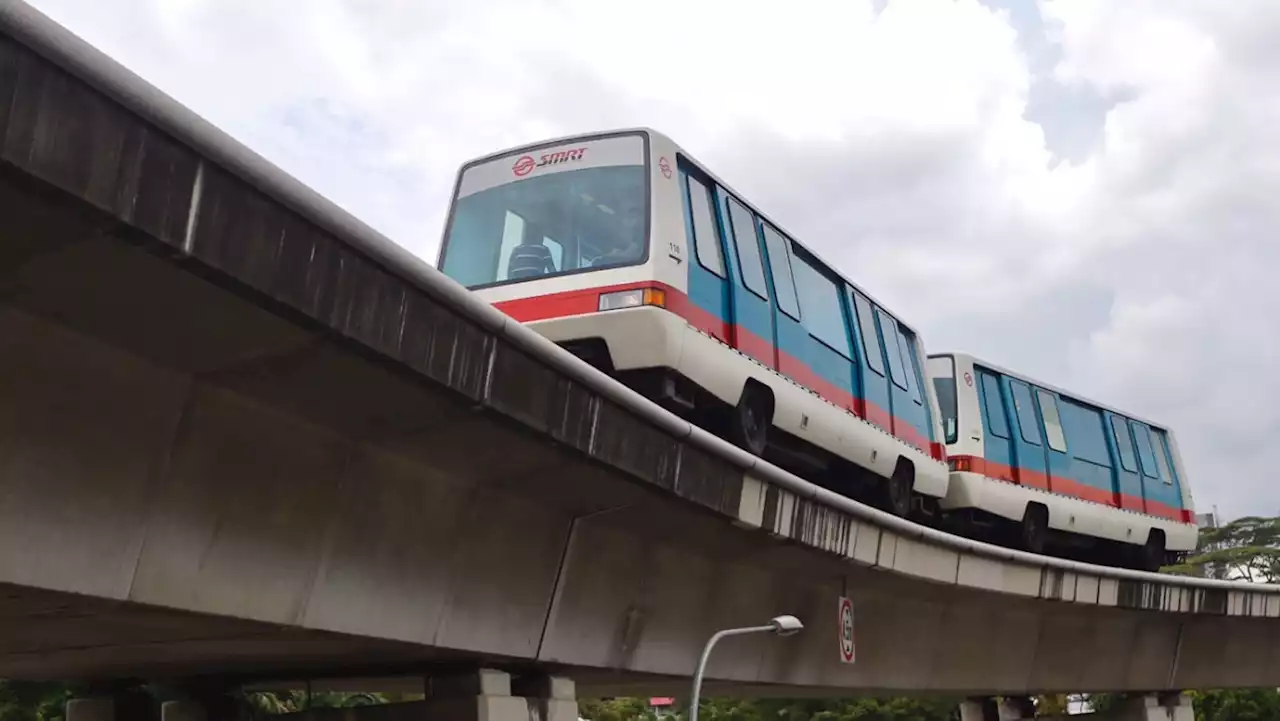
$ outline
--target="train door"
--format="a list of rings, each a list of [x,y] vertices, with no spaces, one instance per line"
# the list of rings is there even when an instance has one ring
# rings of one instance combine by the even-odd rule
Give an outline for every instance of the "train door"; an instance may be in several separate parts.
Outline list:
[[[891,417],[892,435],[901,440],[910,437],[907,420],[907,408],[911,402],[907,382],[907,377],[903,365],[897,338],[897,321],[877,306],[876,312],[889,372],[889,410]]]
[[[1013,461],[1015,480],[1022,485],[1050,491],[1046,460],[1039,420],[1031,393],[1029,385],[1022,381],[1006,378],[1007,387],[1010,392],[1010,399],[1017,431],[1012,434]]]
[[[827,384],[813,377],[821,365],[808,357],[809,333],[801,323],[801,312],[793,269],[789,241],[776,229],[761,220],[759,227],[764,239],[766,266],[774,299],[772,317],[775,331],[773,339],[775,367],[783,374],[803,385],[820,392],[825,391]],[[844,405],[841,397],[827,397],[833,403]],[[832,394],[823,392],[824,397]]]
[[[773,319],[762,254],[754,216],[744,205],[721,188],[718,192],[721,227],[725,229],[726,255],[730,270],[729,295],[734,328],[733,346],[746,355],[773,369],[777,368],[774,337]]]
[[[1132,437],[1126,421],[1123,417],[1108,412],[1104,414],[1108,432],[1107,437],[1113,457],[1113,470],[1117,492],[1116,504],[1121,508],[1142,512],[1144,508],[1142,489]]]
[[[680,177],[685,209],[685,224],[691,262],[687,263],[689,301],[692,306],[687,315],[690,319],[703,318],[706,322],[695,322],[696,326],[725,343],[733,344],[733,314],[730,305],[730,291],[721,235],[710,184],[682,164]]]
[[[1044,432],[1047,483],[1053,492],[1074,494],[1069,486],[1075,486],[1069,480],[1072,476],[1072,458],[1069,452],[1066,437],[1061,420],[1058,396],[1054,393],[1037,387],[1035,392],[1038,409]]]
[[[1181,497],[1173,483],[1167,463],[1161,463],[1163,452],[1158,451],[1150,427],[1138,421],[1129,421],[1130,429],[1136,442],[1138,463],[1143,487],[1144,509],[1146,513],[1174,520],[1180,520]]]
[[[922,430],[928,445],[930,456],[938,460],[945,460],[944,444],[939,436],[940,425],[936,420],[934,402],[930,399],[937,397],[932,383],[928,380],[926,372],[926,356],[921,347],[918,337],[911,331],[899,325],[899,338],[904,354],[904,364],[911,366],[909,372],[916,386],[915,397],[919,397],[918,403],[923,413],[923,421]]]
[[[1157,464],[1166,483],[1170,488],[1171,496],[1178,510],[1178,520],[1182,522],[1189,522],[1188,508],[1182,486],[1182,480],[1179,474],[1175,457],[1170,446],[1167,433],[1163,429],[1152,428],[1152,441]]]
[[[1009,482],[1015,482],[1014,470],[1015,466],[1012,435],[1004,398],[1005,393],[998,376],[989,371],[975,368],[978,379],[983,426],[985,429],[983,474],[988,477]]]
[[[860,398],[855,404],[861,417],[888,433],[892,433],[892,419],[885,356],[877,329],[873,306],[864,295],[850,287],[846,286],[852,308],[856,331],[853,335],[859,360]]]

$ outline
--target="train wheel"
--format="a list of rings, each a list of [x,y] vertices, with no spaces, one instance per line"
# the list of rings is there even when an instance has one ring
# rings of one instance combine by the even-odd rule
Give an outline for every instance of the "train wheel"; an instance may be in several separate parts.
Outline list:
[[[732,414],[731,427],[732,441],[749,452],[757,456],[762,456],[767,446],[772,406],[769,394],[758,386],[748,384],[744,389],[737,405]]]
[[[1045,549],[1048,532],[1048,515],[1046,507],[1036,504],[1031,504],[1026,508],[1019,530],[1019,544],[1022,550],[1036,554],[1042,554]]]
[[[1154,530],[1149,533],[1147,541],[1140,550],[1139,566],[1141,570],[1153,572],[1159,571],[1166,558],[1164,533]]]
[[[881,481],[879,504],[882,509],[894,515],[905,518],[910,513],[914,480],[913,466],[901,459],[890,478]]]

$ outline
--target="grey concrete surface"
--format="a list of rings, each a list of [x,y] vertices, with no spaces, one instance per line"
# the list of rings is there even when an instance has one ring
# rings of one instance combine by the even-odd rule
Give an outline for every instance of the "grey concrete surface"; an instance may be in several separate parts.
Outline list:
[[[973,693],[1166,689],[1280,684],[1280,592],[1274,588],[1239,588],[987,553],[839,508],[690,440],[550,364],[229,171],[13,39],[0,35],[0,491],[0,677],[228,674],[283,677],[312,673],[367,674],[458,665],[553,669],[573,677],[581,688],[682,693],[704,640],[717,629],[793,612],[808,626],[798,637],[729,639],[710,661],[708,693],[827,694],[859,690],[928,690]],[[838,661],[837,598],[854,599],[857,663]]]

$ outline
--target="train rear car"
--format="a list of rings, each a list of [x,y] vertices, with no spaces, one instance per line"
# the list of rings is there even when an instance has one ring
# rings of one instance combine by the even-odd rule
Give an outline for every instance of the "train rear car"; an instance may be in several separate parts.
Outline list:
[[[1197,529],[1189,483],[1170,429],[957,352],[929,356],[927,369],[938,396],[952,479],[942,506],[947,515],[966,523],[989,523],[1012,532],[1010,538],[1027,551],[1042,553],[1052,536],[1088,553],[1087,560],[1154,570],[1196,547]]]
[[[751,451],[828,487],[902,515],[930,509],[945,495],[948,481],[936,402],[924,376],[925,353],[916,332],[827,264],[661,133],[640,129],[570,137],[509,150],[465,164],[459,173],[439,261],[440,269],[500,309],[666,407]]]

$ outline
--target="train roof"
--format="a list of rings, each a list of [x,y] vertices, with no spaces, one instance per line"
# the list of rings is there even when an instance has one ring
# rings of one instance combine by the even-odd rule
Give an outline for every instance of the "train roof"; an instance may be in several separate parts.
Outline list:
[[[1000,366],[972,354],[958,351],[944,351],[927,354],[927,358],[944,357],[961,358],[991,370],[1025,382],[1031,385],[1055,392],[1059,395],[1148,425],[1163,431],[1172,437],[1173,431],[1169,426],[1141,417],[1107,404],[1101,403],[1076,393]]]

